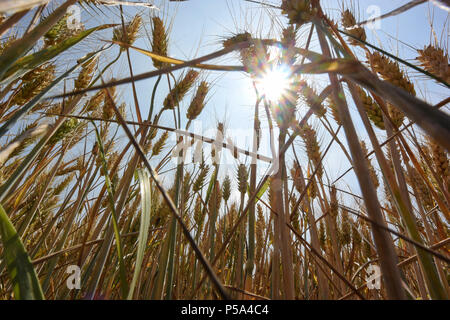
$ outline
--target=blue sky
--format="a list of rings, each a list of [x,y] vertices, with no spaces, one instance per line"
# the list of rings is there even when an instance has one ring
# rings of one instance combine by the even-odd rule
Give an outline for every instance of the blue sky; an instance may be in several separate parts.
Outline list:
[[[239,0],[192,0],[176,3],[165,1],[154,1],[161,11],[128,9],[124,12],[129,20],[137,12],[142,13],[146,23],[141,33],[143,37],[134,44],[138,47],[150,49],[149,40],[145,35],[151,31],[149,23],[151,15],[159,15],[170,27],[169,56],[186,60],[216,51],[221,48],[221,41],[226,37],[238,32],[249,31],[254,35],[269,38],[279,37],[281,27],[287,25],[287,20],[279,10],[270,10],[259,5]],[[253,113],[255,97],[250,81],[244,73],[202,72],[201,78],[213,83],[208,102],[199,119],[204,131],[210,129],[210,134],[203,132],[211,137],[218,121],[225,122],[228,134],[240,148],[250,149],[251,139],[242,139],[242,132],[253,126]],[[416,7],[403,14],[383,20],[379,30],[366,30],[369,42],[410,61],[418,55],[415,50],[434,42],[429,22],[433,21],[439,45],[447,49],[448,41],[448,13],[427,3]],[[370,16],[366,9],[377,4],[382,14],[409,2],[380,0],[340,1],[322,0],[322,6],[330,16],[339,19],[343,3],[354,10],[357,20],[365,20]],[[414,83],[419,97],[433,103],[441,100],[449,95],[449,90],[436,84],[413,71],[408,70],[409,76]],[[332,181],[349,167],[349,163],[336,143],[330,150],[324,164]],[[147,117],[151,92],[155,79],[150,79],[136,83],[137,90],[143,117]],[[135,75],[154,69],[149,58],[131,50],[131,58]],[[83,20],[87,25],[117,21],[118,8],[104,10],[106,15],[90,16],[83,15]],[[129,118],[133,117],[132,109],[134,109],[130,85],[120,86],[121,97],[129,106]],[[128,76],[128,66],[125,54],[111,73],[118,78]],[[354,176],[351,172],[340,182],[342,187],[351,189],[358,194],[358,186]],[[211,62],[225,64],[238,64],[237,55],[232,54]],[[325,86],[323,79],[307,78],[310,84],[320,92]],[[163,83],[156,97],[157,104],[161,105],[167,93],[167,85]],[[324,149],[330,140],[329,134],[319,127],[318,134]],[[298,47],[304,45],[309,27],[303,27],[298,35]],[[359,120],[352,111],[359,135],[368,142]],[[80,49],[92,47],[98,39],[105,39],[105,33],[79,47]],[[168,113],[162,120],[163,125],[173,126],[172,116]],[[311,48],[318,51],[317,40],[313,39]],[[187,98],[181,108],[185,111],[191,99]],[[313,118],[309,123],[318,127],[318,120]],[[269,148],[264,149],[260,152],[270,157]],[[342,131],[338,137],[345,143],[345,137]],[[300,160],[307,159],[299,152]],[[117,53],[113,52],[108,57],[112,58]],[[297,150],[303,150],[300,142]],[[235,163],[229,169],[237,168]],[[262,128],[268,127],[263,121]],[[240,161],[250,161],[241,157]],[[385,134],[379,131],[380,138]],[[102,61],[103,65],[110,61]],[[355,49],[361,55],[360,49]],[[234,176],[234,171],[228,174]]]

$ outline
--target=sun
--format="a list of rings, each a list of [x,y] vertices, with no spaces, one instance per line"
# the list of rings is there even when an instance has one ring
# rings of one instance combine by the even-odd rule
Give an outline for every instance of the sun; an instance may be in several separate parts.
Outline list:
[[[272,102],[277,102],[281,100],[283,96],[287,91],[289,87],[292,80],[292,77],[289,71],[289,68],[283,65],[278,65],[272,67],[265,72],[262,76],[255,81],[256,86],[260,94],[264,96],[268,100]]]

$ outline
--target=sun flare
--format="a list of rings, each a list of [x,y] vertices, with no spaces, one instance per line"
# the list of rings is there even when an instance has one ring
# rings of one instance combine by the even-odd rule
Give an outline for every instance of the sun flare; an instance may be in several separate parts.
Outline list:
[[[283,96],[286,92],[289,87],[291,80],[291,76],[289,71],[287,67],[277,66],[273,68],[264,73],[264,74],[261,78],[256,81],[256,86],[260,93],[265,96],[265,98],[273,102],[279,101]]]

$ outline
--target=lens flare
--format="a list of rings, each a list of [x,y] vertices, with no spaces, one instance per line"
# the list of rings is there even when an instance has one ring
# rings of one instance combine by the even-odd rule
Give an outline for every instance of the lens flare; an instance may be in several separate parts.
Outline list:
[[[256,86],[261,95],[265,95],[265,98],[273,102],[276,102],[280,100],[286,92],[291,82],[291,75],[287,67],[279,66],[275,66],[264,73],[256,82]]]

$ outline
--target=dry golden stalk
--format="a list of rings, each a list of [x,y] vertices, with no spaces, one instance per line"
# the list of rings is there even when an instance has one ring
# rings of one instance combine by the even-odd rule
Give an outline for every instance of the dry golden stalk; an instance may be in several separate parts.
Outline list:
[[[450,82],[450,74],[449,59],[448,54],[444,53],[443,49],[430,45],[421,50],[417,50],[419,55],[416,59],[420,61],[421,65],[425,70],[434,75],[440,78],[448,83]]]
[[[370,175],[375,188],[378,188],[379,186],[379,181],[375,170],[369,158],[367,157],[366,156],[366,161],[368,166]],[[361,141],[360,143],[365,157],[368,153],[368,150],[364,141]]]
[[[316,176],[320,179],[323,174],[323,168],[321,162],[320,146],[319,145],[316,132],[311,126],[305,125],[301,131],[301,136],[304,140],[308,157],[314,166],[317,171]]]
[[[356,20],[353,14],[350,10],[346,9],[343,13],[342,11],[342,25],[347,29],[346,32],[351,35],[363,41],[367,40],[366,39],[366,35],[365,31],[363,27],[357,27],[351,28],[356,25]],[[348,39],[349,43],[355,46],[363,46],[363,45],[354,39],[350,38]]]
[[[199,86],[187,111],[186,117],[190,120],[194,120],[199,116],[202,111],[204,107],[206,95],[207,95],[209,87],[208,88],[208,83],[204,81],[202,81]]]
[[[310,0],[283,0],[281,5],[282,13],[288,16],[290,24],[296,24],[299,26],[311,21],[311,20],[317,13],[317,9],[312,7],[312,4]]]
[[[113,39],[111,40],[115,41],[130,45],[132,45],[135,41],[138,35],[138,33],[142,23],[142,19],[140,15],[136,15],[131,22],[127,23],[125,26],[125,30],[126,34],[124,34],[122,25],[119,26],[114,29],[113,34]],[[120,50],[126,50],[125,46],[120,45]]]
[[[384,184],[384,188],[385,198],[388,202],[387,203],[387,207],[389,207],[394,213],[396,218],[399,218],[398,214],[396,210],[396,205],[391,193],[389,189],[389,185],[385,182]],[[389,148],[388,147],[386,157],[387,163],[389,167],[389,170],[393,171],[394,167],[392,158],[391,149]],[[394,147],[397,148],[397,146]]]
[[[152,33],[152,52],[161,56],[168,56],[168,38],[163,21],[158,17],[152,17],[153,24]],[[166,64],[158,60],[152,58],[153,63],[156,68],[162,68]]]
[[[181,101],[189,90],[190,90],[199,74],[198,72],[190,69],[182,80],[178,82],[165,99],[163,104],[165,109],[173,109],[178,106]]]

